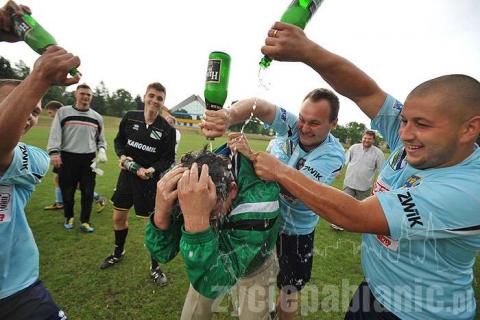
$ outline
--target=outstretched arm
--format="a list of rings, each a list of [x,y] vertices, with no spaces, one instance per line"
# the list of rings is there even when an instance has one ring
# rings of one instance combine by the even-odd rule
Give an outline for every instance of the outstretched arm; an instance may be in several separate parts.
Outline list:
[[[386,95],[373,79],[348,60],[335,54],[330,52],[311,40],[307,38],[303,30],[295,26],[277,21],[269,31],[265,43],[261,50],[263,54],[280,61],[296,61],[305,63],[315,70],[335,91],[355,102],[368,117],[372,119],[376,116],[382,105],[386,97]],[[275,33],[274,34],[274,30],[279,30]]]
[[[240,123],[248,119],[252,113],[256,117],[265,122],[271,124],[275,117],[276,108],[274,104],[264,100],[256,98],[251,98],[239,101],[238,101],[229,108],[213,111],[207,110],[205,113],[204,120],[200,126],[204,135],[207,137],[218,137],[224,134],[230,125]]]
[[[324,184],[316,182],[295,169],[287,166],[271,155],[264,152],[260,152],[253,157],[256,174],[264,180],[272,180],[278,183],[318,215],[330,222],[340,226],[351,232],[370,233],[384,235],[389,235],[390,231],[384,212],[377,197],[373,196],[361,201],[359,201],[348,195],[334,188]]]
[[[9,165],[13,156],[13,150],[24,131],[26,122],[32,111],[37,105],[42,97],[51,85],[70,85],[78,82],[80,77],[67,78],[69,69],[80,66],[80,59],[72,54],[57,46],[51,46],[45,52],[36,62],[31,74],[27,78],[8,94],[4,100],[0,102],[0,137],[2,137],[2,142],[0,145],[0,171],[5,170]]]

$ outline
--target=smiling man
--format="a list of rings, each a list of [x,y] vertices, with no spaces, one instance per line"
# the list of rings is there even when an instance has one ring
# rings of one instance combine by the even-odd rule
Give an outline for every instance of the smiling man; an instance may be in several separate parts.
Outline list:
[[[127,112],[120,123],[119,130],[114,142],[116,154],[119,158],[120,171],[115,192],[111,199],[113,203],[113,216],[115,240],[114,252],[105,259],[99,268],[106,269],[121,261],[125,254],[124,246],[128,232],[128,212],[133,205],[135,214],[140,217],[147,217],[154,211],[156,190],[156,184],[162,173],[175,162],[176,130],[161,116],[166,95],[166,88],[161,83],[153,83],[148,85],[144,97],[144,111],[131,111]],[[156,260],[152,258],[151,263],[151,278],[160,285],[167,285],[167,278],[160,268]],[[126,159],[133,161],[139,165],[138,171],[132,172],[125,167]]]
[[[340,191],[307,178],[266,153],[254,155],[256,173],[264,179],[276,181],[325,219],[350,231],[364,233],[362,244],[362,263],[365,279],[352,299],[345,319],[471,319],[475,317],[476,304],[472,285],[474,264],[480,245],[480,149],[475,143],[480,131],[480,82],[471,77],[459,74],[447,75],[426,81],[415,88],[407,97],[404,104],[387,94],[367,75],[349,61],[326,50],[306,37],[302,29],[276,21],[269,33],[261,52],[277,60],[302,62],[310,66],[339,93],[353,100],[366,115],[372,119],[372,128],[379,130],[388,143],[392,151],[375,184],[374,195],[360,202]]]
[[[254,102],[256,106],[253,114],[269,125],[277,132],[277,138],[270,152],[288,167],[292,168],[313,181],[329,184],[333,183],[344,162],[344,148],[330,132],[337,124],[339,105],[338,97],[332,92],[326,89],[314,89],[306,95],[302,103],[298,117],[282,108],[263,100],[254,98],[240,101],[231,106],[231,108],[218,111],[206,111],[205,121],[202,125],[205,134],[222,135],[230,125],[244,121],[249,118]],[[279,261],[280,271],[277,278],[277,286],[281,289],[277,311],[282,319],[291,319],[296,314],[298,293],[310,279],[313,260],[313,247],[315,228],[318,222],[318,216],[314,213],[285,189],[281,189],[280,203],[281,221],[280,232],[277,244],[277,254]]]

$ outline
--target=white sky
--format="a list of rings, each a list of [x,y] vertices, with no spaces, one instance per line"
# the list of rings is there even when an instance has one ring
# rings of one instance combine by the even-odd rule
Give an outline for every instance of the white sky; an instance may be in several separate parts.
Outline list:
[[[81,57],[83,81],[95,87],[103,80],[110,92],[123,87],[134,95],[143,95],[147,84],[154,81],[162,82],[167,88],[166,106],[172,107],[193,93],[203,96],[204,79],[209,52],[219,50],[227,52],[232,56],[228,102],[257,95],[296,113],[305,94],[313,88],[328,86],[319,76],[306,66],[298,63],[273,62],[266,74],[271,84],[269,92],[259,89],[257,80],[258,62],[261,57],[260,48],[270,27],[281,15],[291,0],[207,0],[159,1],[85,0],[81,1],[59,0],[17,0],[33,9],[33,15],[57,40],[60,45]],[[403,101],[410,90],[420,83],[436,76],[452,73],[465,73],[480,80],[480,0],[325,0],[306,28],[308,37],[330,50],[351,60],[376,80],[383,89]],[[21,59],[31,67],[37,56],[25,43],[10,44],[0,43],[0,54],[14,63]],[[348,99],[341,99],[339,123],[344,124],[351,121],[369,123],[368,119]]]

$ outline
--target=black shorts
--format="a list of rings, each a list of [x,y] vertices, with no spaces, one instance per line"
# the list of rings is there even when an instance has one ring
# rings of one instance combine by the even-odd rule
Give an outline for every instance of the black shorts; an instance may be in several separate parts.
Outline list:
[[[36,281],[35,283],[24,289],[12,295],[0,300],[0,319],[5,320],[63,320],[67,319],[65,314],[55,303],[46,289],[40,281]]]
[[[347,320],[400,320],[400,318],[386,309],[374,296],[371,291],[366,281],[363,281],[359,286],[351,300],[346,314],[344,319]]]
[[[133,206],[137,216],[147,217],[154,211],[156,191],[156,184],[158,180],[154,178],[147,180],[143,180],[125,170],[121,170],[117,183],[116,189],[111,199],[113,204],[114,208],[128,210]]]
[[[277,255],[279,263],[279,272],[277,276],[277,285],[279,289],[291,291],[295,290],[300,291],[306,284],[310,280],[313,261],[313,255],[314,231],[307,235],[288,235],[280,233],[277,240],[276,247]]]
[[[59,168],[58,168],[54,166],[53,165],[52,172],[55,174],[59,174]]]

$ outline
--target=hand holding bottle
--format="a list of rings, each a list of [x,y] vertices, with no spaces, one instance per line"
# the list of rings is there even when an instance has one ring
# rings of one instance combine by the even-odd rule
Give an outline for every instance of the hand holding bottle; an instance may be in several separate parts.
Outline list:
[[[208,138],[213,138],[222,136],[226,131],[230,125],[229,109],[221,109],[216,111],[212,110],[206,110],[202,121],[199,126],[202,130],[203,135]]]
[[[10,6],[7,2],[0,10],[0,41],[13,42],[24,40],[15,33],[13,24],[10,16],[7,9]],[[28,13],[26,14],[31,14],[31,10],[27,6],[19,5],[19,9],[23,12]]]
[[[79,82],[80,78],[79,74],[73,77],[68,77],[70,69],[78,67],[80,64],[80,58],[70,53],[58,46],[49,46],[47,49],[34,64],[33,69],[29,77],[30,77],[35,81],[48,87],[52,85],[68,86]]]
[[[317,45],[307,37],[302,29],[293,25],[281,22],[276,22],[269,31],[265,41],[265,45],[261,48],[261,52],[265,55],[279,61],[295,61],[308,63],[309,59],[309,53],[314,51],[313,48]]]

